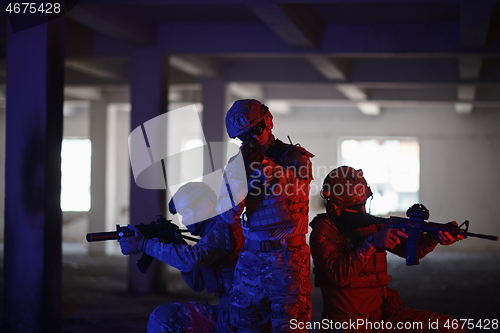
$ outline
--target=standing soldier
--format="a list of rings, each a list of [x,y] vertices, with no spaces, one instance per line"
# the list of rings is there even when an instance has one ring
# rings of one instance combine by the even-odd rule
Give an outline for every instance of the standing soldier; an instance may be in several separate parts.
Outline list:
[[[228,167],[225,171],[225,185],[229,190],[220,192],[233,196],[247,193],[243,201],[228,210],[218,207],[218,211],[230,223],[242,223],[245,242],[237,263],[231,297],[231,323],[241,332],[289,332],[291,319],[297,322],[308,322],[311,318],[310,252],[305,236],[308,231],[308,217],[309,189],[312,178],[312,171],[310,159],[313,155],[300,146],[284,143],[272,136],[273,117],[267,106],[256,100],[237,100],[228,111],[226,117],[226,129],[230,138],[237,138],[243,142],[240,151],[243,157],[248,183],[238,183],[237,177],[231,177],[239,172]],[[241,192],[241,187],[249,190]]]

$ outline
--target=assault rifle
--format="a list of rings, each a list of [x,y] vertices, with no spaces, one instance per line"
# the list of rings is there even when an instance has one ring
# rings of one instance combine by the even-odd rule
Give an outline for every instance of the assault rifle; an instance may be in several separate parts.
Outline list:
[[[468,232],[469,221],[467,220],[458,226],[454,224],[450,223],[445,224],[433,222],[425,222],[429,217],[429,211],[423,204],[415,204],[407,210],[406,215],[409,218],[404,218],[393,216],[389,218],[376,217],[377,222],[386,224],[390,228],[399,229],[408,235],[406,242],[406,265],[419,265],[419,260],[417,255],[418,241],[420,233],[423,232],[430,234],[436,234],[440,231],[447,232],[454,237],[460,240],[469,237],[473,237],[491,240],[498,241],[498,237],[489,235],[479,234]]]
[[[167,244],[169,243],[184,244],[183,238],[196,242],[198,239],[185,235],[181,234],[189,230],[182,230],[170,220],[167,220],[160,215],[158,215],[156,220],[148,224],[140,224],[135,226],[142,234],[146,239],[158,238],[160,242]],[[135,235],[135,232],[129,228],[116,225],[117,231],[89,233],[86,236],[86,241],[91,242],[113,240],[117,240],[123,237],[130,237]],[[153,261],[154,257],[150,256],[145,253],[142,256],[137,262],[137,266],[142,273],[145,273]]]

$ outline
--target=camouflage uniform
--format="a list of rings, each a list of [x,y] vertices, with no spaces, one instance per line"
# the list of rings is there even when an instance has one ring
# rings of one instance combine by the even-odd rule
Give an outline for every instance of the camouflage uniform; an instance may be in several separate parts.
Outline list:
[[[290,320],[295,319],[302,323],[311,320],[310,251],[305,239],[308,229],[308,209],[309,187],[312,176],[310,159],[313,155],[301,147],[283,143],[272,136],[270,146],[263,151],[263,160],[247,169],[248,175],[248,196],[232,210],[224,212],[221,216],[225,217],[229,223],[242,221],[245,244],[236,267],[233,287],[231,293],[231,323],[241,332],[286,332],[290,332]],[[231,182],[230,176],[236,170],[225,170],[225,175],[229,175],[226,181]],[[246,209],[243,220],[238,218],[244,207]]]
[[[147,240],[144,252],[180,270],[185,281],[193,290],[199,292],[205,289],[209,292],[216,294],[219,299],[219,304],[213,306],[207,302],[203,303],[171,303],[160,306],[153,311],[148,322],[148,332],[160,333],[169,332],[233,332],[229,322],[229,310],[230,306],[229,291],[232,284],[236,259],[235,250],[242,246],[241,228],[237,225],[229,225],[217,215],[203,223],[203,229],[199,232],[202,237],[198,243],[193,246],[181,244],[165,244],[155,240]]]
[[[415,332],[428,332],[428,322],[439,320],[440,325],[453,318],[445,315],[422,310],[416,310],[408,308],[402,309],[402,300],[396,291],[386,287],[390,281],[390,277],[387,273],[386,251],[377,249],[365,241],[366,237],[383,229],[383,225],[377,224],[374,218],[366,213],[342,212],[338,218],[332,209],[332,214],[320,214],[310,223],[313,230],[310,237],[310,242],[314,265],[315,285],[321,288],[323,300],[323,318],[341,322],[355,321],[359,319],[364,319],[373,323],[391,321],[393,329],[397,327],[397,323],[419,322],[423,324],[422,330],[411,330]],[[423,235],[419,240],[418,257],[421,258],[433,250],[438,243],[433,239],[432,235]],[[405,258],[405,241],[388,251]],[[368,326],[355,332],[375,332]],[[438,332],[447,332],[446,328],[441,325]],[[397,330],[385,330],[384,332],[389,332]],[[348,329],[344,332],[354,332]]]

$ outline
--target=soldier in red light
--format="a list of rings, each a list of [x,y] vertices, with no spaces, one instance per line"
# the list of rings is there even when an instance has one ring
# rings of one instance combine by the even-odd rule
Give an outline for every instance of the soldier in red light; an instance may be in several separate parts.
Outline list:
[[[462,330],[449,330],[443,326],[446,322],[450,323],[455,318],[429,311],[406,308],[402,309],[402,300],[396,291],[386,287],[391,279],[387,272],[386,250],[405,258],[405,240],[408,236],[403,232],[377,223],[374,217],[365,212],[365,203],[372,193],[361,171],[345,165],[331,171],[324,180],[322,195],[325,203],[326,213],[318,214],[311,223],[312,230],[310,243],[314,264],[315,284],[321,288],[323,300],[323,318],[339,322],[349,322],[361,320],[375,324],[390,322],[386,330],[380,329],[376,332],[408,331],[397,329],[399,323],[422,323],[422,327],[411,332],[466,332]],[[457,240],[448,233],[440,231],[437,235],[427,234],[420,236],[417,256],[422,258],[439,244],[450,245]],[[375,332],[369,324],[354,330],[348,328],[345,332]],[[429,322],[439,322],[439,327],[430,329]]]

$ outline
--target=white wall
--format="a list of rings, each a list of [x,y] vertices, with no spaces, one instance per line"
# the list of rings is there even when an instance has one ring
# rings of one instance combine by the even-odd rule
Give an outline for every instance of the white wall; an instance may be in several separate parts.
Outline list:
[[[491,109],[475,110],[471,116],[458,115],[451,109],[385,109],[379,117],[369,117],[354,109],[335,110],[325,107],[317,108],[293,108],[290,115],[274,115],[274,134],[282,140],[288,142],[286,136],[290,135],[294,143],[299,143],[317,156],[312,159],[315,170],[332,169],[337,166],[337,145],[340,137],[351,136],[410,136],[418,138],[420,145],[420,201],[430,209],[430,221],[445,222],[455,220],[460,223],[467,219],[471,222],[470,231],[500,236],[500,176],[498,169],[500,162],[500,110]],[[442,249],[449,250],[480,251],[489,251],[500,252],[500,242],[496,242],[471,238]],[[311,197],[311,218],[323,209],[317,190]],[[312,190],[319,187],[325,176],[324,171],[319,175],[317,171],[312,186]]]

